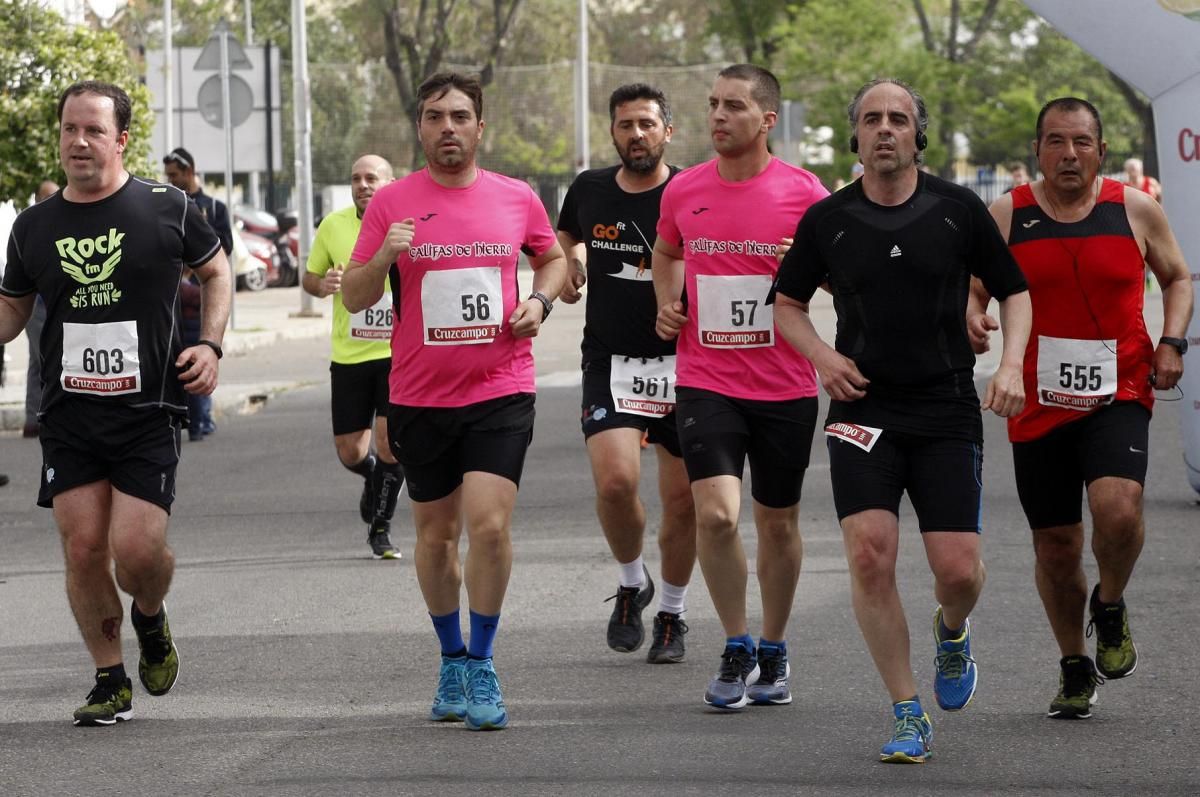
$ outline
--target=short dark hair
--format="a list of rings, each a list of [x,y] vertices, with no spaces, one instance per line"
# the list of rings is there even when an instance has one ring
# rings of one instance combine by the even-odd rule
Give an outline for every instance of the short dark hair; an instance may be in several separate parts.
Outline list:
[[[861,103],[866,94],[872,89],[882,84],[892,84],[906,91],[912,100],[917,116],[917,127],[919,131],[925,132],[928,125],[928,117],[927,108],[923,97],[912,86],[901,80],[893,78],[876,78],[864,84],[858,91],[847,107],[847,114],[852,133],[857,125]]]
[[[1078,110],[1087,110],[1095,122],[1097,135],[1097,142],[1103,141],[1103,128],[1101,118],[1098,109],[1089,101],[1075,97],[1060,97],[1049,101],[1042,108],[1038,115],[1036,125],[1036,141],[1040,144],[1043,132],[1043,121],[1048,112],[1055,110],[1069,113]]]
[[[111,99],[113,103],[115,119],[119,133],[129,131],[132,114],[132,103],[128,94],[118,86],[102,81],[87,80],[75,83],[64,90],[60,96],[57,109],[57,119],[61,123],[64,106],[69,97],[85,94],[93,94]]]
[[[195,171],[196,167],[195,159],[189,151],[181,147],[177,147],[167,154],[163,159],[164,165],[171,163],[176,163],[180,165],[187,171]]]
[[[612,92],[609,103],[610,123],[615,122],[615,114],[618,106],[636,100],[646,100],[655,102],[659,109],[661,118],[664,126],[671,125],[671,110],[668,102],[662,91],[651,85],[644,83],[633,83],[620,86]]]
[[[718,78],[745,80],[751,84],[751,95],[755,102],[765,111],[778,113],[780,108],[781,90],[779,82],[775,75],[765,68],[750,64],[734,64],[719,71]]]
[[[476,76],[453,72],[440,72],[426,78],[418,88],[418,101],[417,118],[418,124],[426,101],[440,99],[451,90],[455,89],[462,92],[472,100],[477,120],[482,120],[483,98],[483,91],[480,79]]]

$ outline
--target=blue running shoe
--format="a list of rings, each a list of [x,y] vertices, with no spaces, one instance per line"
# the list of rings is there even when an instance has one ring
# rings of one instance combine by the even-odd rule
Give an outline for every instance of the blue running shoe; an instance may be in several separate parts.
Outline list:
[[[880,756],[883,763],[923,763],[932,756],[932,742],[933,734],[931,721],[916,699],[894,703],[894,730],[891,740],[882,747]]]
[[[963,709],[971,702],[977,686],[977,666],[971,655],[969,618],[964,623],[961,635],[956,639],[942,639],[940,635],[942,623],[942,609],[939,605],[933,616],[934,637],[937,644],[936,667],[934,690],[937,703],[942,710],[951,711]]]
[[[439,676],[439,681],[430,715],[431,721],[464,721],[468,708],[465,692],[466,670],[467,658],[442,655]]]
[[[747,694],[749,702],[755,705],[783,705],[792,703],[792,697],[789,686],[790,668],[786,648],[772,645],[759,645],[757,653],[759,673],[758,679],[747,686]]]
[[[467,659],[465,667],[465,694],[467,706],[465,719],[466,727],[471,730],[498,730],[507,726],[508,716],[491,658],[487,659]]]
[[[748,704],[747,685],[758,680],[759,666],[754,652],[739,644],[726,646],[722,656],[719,672],[709,683],[704,698],[706,704],[719,709],[734,710],[742,708]]]

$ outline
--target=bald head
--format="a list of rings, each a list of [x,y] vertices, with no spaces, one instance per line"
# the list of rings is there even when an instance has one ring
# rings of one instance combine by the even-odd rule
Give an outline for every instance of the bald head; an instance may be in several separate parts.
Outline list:
[[[352,168],[351,181],[354,202],[359,216],[361,217],[375,191],[393,180],[393,170],[391,164],[380,156],[369,154],[363,156],[356,160]]]
[[[57,183],[52,180],[44,180],[39,186],[35,194],[35,202],[40,202],[48,198],[57,192],[60,187]]]

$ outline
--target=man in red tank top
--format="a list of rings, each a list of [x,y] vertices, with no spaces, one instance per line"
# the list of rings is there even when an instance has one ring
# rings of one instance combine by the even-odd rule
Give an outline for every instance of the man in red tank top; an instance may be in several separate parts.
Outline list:
[[[1050,706],[1049,717],[1072,719],[1089,718],[1099,683],[1132,674],[1137,664],[1123,597],[1144,541],[1142,502],[1148,455],[1148,427],[1156,390],[1173,389],[1182,374],[1193,300],[1189,271],[1159,203],[1139,189],[1098,176],[1106,149],[1099,112],[1087,101],[1068,97],[1050,101],[1039,114],[1034,150],[1043,178],[999,198],[990,208],[1028,282],[1033,308],[1033,327],[1024,358],[1026,409],[1009,421],[1018,493],[1034,535],[1036,584],[1062,655],[1060,689]],[[1148,266],[1161,285],[1164,308],[1163,335],[1155,346],[1143,320],[1143,267]],[[989,296],[975,279],[967,322],[976,352],[987,350],[987,335],[998,326],[985,312]],[[1085,486],[1093,528],[1092,546],[1100,579],[1089,594],[1082,562],[1084,543],[1081,496]],[[1095,662],[1087,654],[1082,617],[1089,612],[1088,635],[1095,631],[1097,642]]]
[[[1162,188],[1158,180],[1144,174],[1143,162],[1137,158],[1130,158],[1124,162],[1125,179],[1124,184],[1135,188],[1150,195],[1158,202],[1162,203]]]

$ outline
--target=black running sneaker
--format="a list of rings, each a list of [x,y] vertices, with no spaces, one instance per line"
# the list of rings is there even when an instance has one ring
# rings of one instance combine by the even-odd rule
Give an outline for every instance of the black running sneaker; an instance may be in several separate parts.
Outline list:
[[[130,720],[132,716],[131,698],[132,694],[131,679],[126,678],[121,682],[111,682],[107,680],[98,680],[88,696],[86,704],[75,711],[73,717],[74,724],[78,726],[106,726]]]
[[[136,610],[136,606],[131,609],[132,624],[138,640],[140,650],[139,665],[139,678],[146,691],[153,696],[162,696],[168,693],[175,684],[179,674],[180,664],[178,652],[172,637],[164,603],[161,612],[161,623],[156,626],[147,627],[139,627],[139,623],[154,622],[144,618],[140,621],[134,618],[142,616]]]
[[[1087,636],[1096,635],[1096,668],[1107,680],[1118,679],[1133,674],[1137,666],[1138,658],[1137,650],[1131,637],[1124,597],[1111,605],[1099,602],[1099,584],[1096,584],[1089,600],[1090,620],[1086,630]]]
[[[374,559],[395,560],[402,558],[402,553],[390,542],[390,524],[385,521],[378,521],[371,526],[368,535],[368,540]]]
[[[1091,707],[1097,701],[1097,686],[1104,682],[1104,677],[1098,674],[1091,659],[1086,656],[1070,656],[1061,659],[1060,690],[1052,702],[1047,717],[1062,719],[1086,719],[1091,717]]]
[[[619,587],[617,593],[606,600],[615,600],[615,605],[610,618],[607,631],[607,642],[610,648],[619,652],[632,652],[638,650],[643,643],[645,634],[641,614],[644,609],[649,605],[655,594],[655,585],[647,569],[643,566],[645,582],[643,588],[629,587]]]
[[[750,650],[739,644],[730,644],[725,647],[717,675],[710,681],[703,700],[707,705],[720,709],[734,710],[742,708],[748,704],[747,684],[757,682],[760,671],[755,651]]]
[[[685,659],[684,635],[688,632],[688,627],[679,615],[660,611],[653,620],[652,643],[648,651],[647,662],[654,664],[679,663]]]

